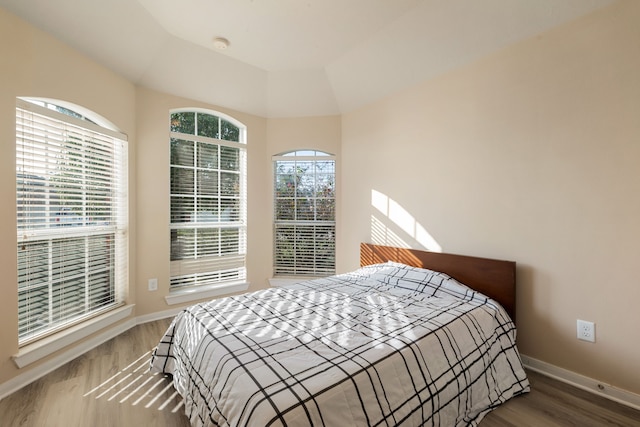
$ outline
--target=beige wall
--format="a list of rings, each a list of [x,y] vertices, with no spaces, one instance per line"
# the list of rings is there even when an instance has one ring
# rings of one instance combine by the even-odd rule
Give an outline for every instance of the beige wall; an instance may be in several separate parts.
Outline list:
[[[136,171],[131,165],[135,165],[135,87],[131,83],[96,64],[47,35],[0,9],[0,38],[5,41],[0,45],[0,139],[1,143],[0,168],[0,219],[0,270],[2,277],[0,290],[0,383],[29,369],[17,370],[11,359],[18,349],[17,322],[18,324],[17,303],[15,197],[15,113],[17,96],[45,97],[67,101],[87,108],[108,119],[129,136],[130,166],[130,182],[135,183]],[[131,224],[130,255],[130,277],[134,279],[136,272],[135,253],[136,241],[135,224]],[[128,302],[136,303],[136,293],[130,293]],[[135,187],[130,187],[131,201],[135,200]],[[135,217],[135,205],[130,203],[130,214]]]
[[[0,383],[39,367],[38,363],[18,371],[10,357],[18,352],[15,229],[15,194],[15,96],[47,97],[72,102],[92,110],[110,120],[129,136],[130,196],[130,285],[128,302],[135,305],[134,316],[151,318],[178,307],[167,305],[165,299],[169,286],[169,164],[168,131],[169,110],[175,108],[194,107],[211,109],[233,117],[247,126],[248,178],[248,212],[247,273],[251,291],[266,287],[272,272],[272,175],[271,156],[282,151],[300,148],[314,148],[338,153],[340,145],[340,116],[329,117],[271,120],[138,87],[112,73],[0,8],[0,37],[13,42],[0,45],[0,133],[3,143],[0,158],[0,197],[8,203],[0,204],[0,217],[10,220],[0,222],[0,269],[3,273],[0,303]],[[158,278],[158,291],[147,291],[148,278]]]
[[[342,183],[342,227],[350,232],[342,234],[342,271],[356,266],[359,241],[405,242],[418,249],[431,244],[425,231],[446,251],[518,261],[518,312],[519,346],[523,354],[640,394],[640,335],[638,261],[640,257],[640,116],[640,1],[622,1],[596,14],[500,52],[481,61],[343,116]],[[576,340],[577,318],[596,322],[596,344]],[[376,191],[376,207],[386,200],[389,209],[372,207],[372,191]]]

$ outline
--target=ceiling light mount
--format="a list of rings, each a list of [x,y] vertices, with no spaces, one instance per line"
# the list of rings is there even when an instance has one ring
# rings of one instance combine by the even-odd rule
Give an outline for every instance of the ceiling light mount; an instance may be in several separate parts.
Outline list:
[[[213,40],[213,45],[216,49],[221,50],[225,50],[229,47],[230,43],[229,40],[223,37],[215,37]]]

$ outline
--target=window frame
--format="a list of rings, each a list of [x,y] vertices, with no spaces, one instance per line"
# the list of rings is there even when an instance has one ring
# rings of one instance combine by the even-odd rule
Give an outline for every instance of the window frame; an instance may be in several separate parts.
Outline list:
[[[20,98],[16,99],[16,220],[18,263],[18,310],[20,319],[18,327],[18,343],[21,350],[44,341],[49,337],[70,331],[78,337],[77,327],[95,323],[95,319],[121,318],[128,287],[128,138],[107,120],[87,109],[67,102],[42,98]],[[32,320],[30,313],[37,314],[37,289],[46,287],[48,295],[46,299],[46,321],[40,315]],[[48,254],[46,262],[37,251],[25,258],[37,245],[46,245]],[[65,312],[68,303],[73,303],[73,295],[81,297],[70,312]],[[33,196],[34,182],[42,191],[42,197]],[[66,200],[75,206],[75,211],[62,203]],[[60,248],[57,258],[52,251],[55,246]],[[20,305],[20,295],[24,295],[26,303]],[[47,273],[45,279],[41,270],[45,264]],[[112,243],[97,242],[102,237]]]
[[[169,304],[180,303],[206,296],[216,295],[247,289],[246,279],[247,201],[246,195],[247,181],[247,130],[245,125],[233,117],[214,110],[198,108],[181,108],[169,110],[170,122],[170,175],[179,169],[193,171],[193,182],[190,194],[173,192],[175,183],[172,177],[170,188],[170,210],[169,229],[171,245],[170,295],[166,298]],[[218,119],[218,132],[222,129],[222,120],[237,128],[237,141],[222,139],[223,135],[219,133],[216,137],[198,135],[198,114],[205,114]],[[198,234],[218,230],[219,256],[210,254],[200,257],[197,252],[199,245]],[[193,143],[193,156],[189,165],[174,164],[173,143],[188,142]],[[194,126],[193,133],[178,132],[174,130],[173,116],[178,113],[194,113]],[[218,168],[202,167],[198,164],[200,147],[216,148]],[[236,251],[232,254],[223,255],[224,230],[237,230],[238,235]],[[181,211],[176,207],[178,198],[193,199],[193,210],[188,210],[191,216],[188,221],[174,221]],[[199,187],[198,172],[218,174],[217,193],[211,194],[212,187]],[[225,158],[223,152],[225,148],[237,151],[237,171],[222,168],[221,161]],[[177,233],[193,231],[193,260],[183,255],[184,248],[179,244],[188,240],[178,237]],[[223,194],[223,185],[222,174],[237,175],[237,194]],[[207,199],[218,200],[216,214],[200,215],[197,201]],[[228,220],[224,220],[223,200],[232,211]],[[233,210],[234,199],[237,203],[237,209]],[[183,251],[178,252],[176,246]]]
[[[316,149],[298,149],[280,153],[272,157],[273,193],[273,276],[278,278],[295,277],[322,277],[335,275],[336,200],[336,155]],[[299,195],[297,169],[297,163],[313,164],[313,187],[316,192],[319,184],[318,175],[331,175],[330,196],[319,196],[315,191],[311,197]],[[292,195],[279,195],[278,180],[292,174],[278,173],[279,165],[284,162],[293,163],[296,171],[296,178],[291,186]],[[309,199],[313,200],[313,219],[299,219],[300,206],[304,203],[308,206]],[[278,213],[282,210],[279,200],[285,203],[293,203],[293,218],[284,218]],[[328,201],[324,208],[332,212],[331,219],[318,219],[328,214],[320,214],[318,200]],[[318,173],[317,166],[321,162],[331,162],[331,173]],[[312,239],[312,244],[307,244],[305,249],[296,243],[296,236],[300,236],[304,239]],[[330,241],[330,250],[321,250],[324,235],[328,236],[324,242]],[[280,237],[289,234],[289,239],[284,240]],[[286,258],[290,263],[279,262]],[[305,202],[298,203],[299,199]]]

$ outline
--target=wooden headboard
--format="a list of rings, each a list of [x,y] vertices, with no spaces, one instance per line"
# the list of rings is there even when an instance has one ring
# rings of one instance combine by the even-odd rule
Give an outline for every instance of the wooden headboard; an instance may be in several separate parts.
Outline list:
[[[451,254],[424,251],[420,250],[361,243],[360,248],[360,265],[362,266],[391,261],[399,262],[407,265],[434,270],[445,273],[468,286],[499,302],[506,310],[515,323],[516,317],[516,303],[515,299],[516,291],[516,263],[512,261],[506,261]]]

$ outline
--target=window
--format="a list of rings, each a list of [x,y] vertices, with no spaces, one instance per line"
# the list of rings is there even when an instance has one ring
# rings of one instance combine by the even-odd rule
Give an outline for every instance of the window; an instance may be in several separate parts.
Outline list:
[[[127,225],[127,141],[125,135],[96,124],[102,120],[98,117],[92,120],[68,107],[31,99],[18,99],[16,109],[16,166],[18,285],[19,311],[19,343],[23,345],[122,304],[128,283]]]
[[[231,118],[210,111],[185,111],[172,111],[170,122],[171,137],[170,142],[170,200],[171,276],[170,285],[172,290],[193,286],[228,284],[246,281],[246,160],[245,127]]]
[[[324,276],[335,274],[335,157],[328,153],[307,150],[284,153],[274,157],[274,275],[301,275]]]

